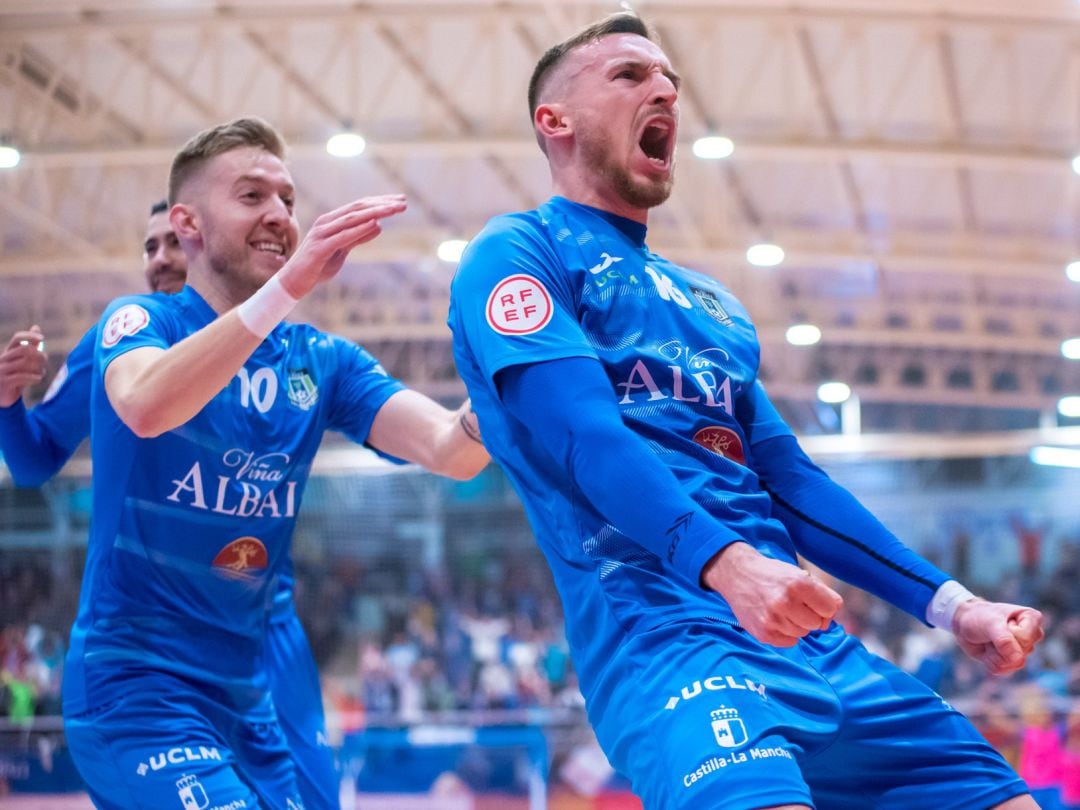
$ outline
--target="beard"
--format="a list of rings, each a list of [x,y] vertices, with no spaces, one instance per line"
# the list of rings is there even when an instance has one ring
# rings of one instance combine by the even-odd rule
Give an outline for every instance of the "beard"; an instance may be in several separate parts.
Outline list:
[[[230,245],[221,240],[215,238],[217,234],[211,232],[206,234],[205,242],[209,266],[214,275],[218,277],[219,283],[241,302],[254,293],[267,281],[269,276],[263,278],[252,266],[251,257],[246,244],[238,245]]]
[[[607,181],[621,199],[634,208],[646,209],[662,205],[669,197],[673,188],[674,165],[666,178],[652,180],[648,179],[640,180],[633,178],[625,167],[617,163],[613,157],[614,151],[607,139],[590,134],[581,140],[582,152],[587,164],[597,172],[600,178]]]

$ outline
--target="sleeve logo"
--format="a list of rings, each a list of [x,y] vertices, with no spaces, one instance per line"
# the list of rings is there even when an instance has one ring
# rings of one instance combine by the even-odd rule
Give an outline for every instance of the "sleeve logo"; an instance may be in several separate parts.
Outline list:
[[[128,304],[115,311],[106,323],[102,332],[102,344],[106,349],[115,346],[124,336],[132,336],[146,327],[150,321],[150,316],[146,309],[139,305],[133,304]]]
[[[486,309],[486,316],[489,326],[498,333],[506,335],[524,335],[538,332],[547,325],[553,314],[552,300],[548,292],[540,281],[530,275],[518,274],[503,279],[494,289],[487,300]]]

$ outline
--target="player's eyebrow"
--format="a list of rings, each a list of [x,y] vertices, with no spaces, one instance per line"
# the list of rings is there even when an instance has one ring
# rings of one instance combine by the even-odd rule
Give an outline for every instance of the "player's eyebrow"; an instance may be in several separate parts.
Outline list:
[[[635,70],[646,71],[655,63],[636,59],[624,59],[614,63],[610,68],[613,73],[626,68],[631,68]],[[668,78],[677,90],[681,87],[682,77],[673,69],[669,67],[662,67],[661,69],[664,76]]]

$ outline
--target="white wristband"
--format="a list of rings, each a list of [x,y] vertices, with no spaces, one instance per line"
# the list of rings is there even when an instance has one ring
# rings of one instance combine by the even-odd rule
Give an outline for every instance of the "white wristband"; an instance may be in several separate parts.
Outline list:
[[[926,619],[929,624],[934,627],[952,631],[953,620],[957,609],[963,603],[976,598],[975,596],[956,580],[949,580],[941,585],[935,593],[926,609]]]
[[[256,336],[264,338],[291,312],[298,302],[283,288],[279,276],[275,274],[258,290],[248,299],[237,307],[238,317],[245,327]]]

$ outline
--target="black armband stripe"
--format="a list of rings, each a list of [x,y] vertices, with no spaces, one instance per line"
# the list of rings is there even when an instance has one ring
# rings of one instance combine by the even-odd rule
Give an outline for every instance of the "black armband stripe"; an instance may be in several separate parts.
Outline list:
[[[854,547],[883,565],[904,576],[926,587],[933,592],[937,590],[937,585],[930,581],[913,573],[897,564],[865,544],[834,529],[819,522],[788,503],[770,488],[763,483],[762,487],[775,502],[801,520],[813,527]]]

